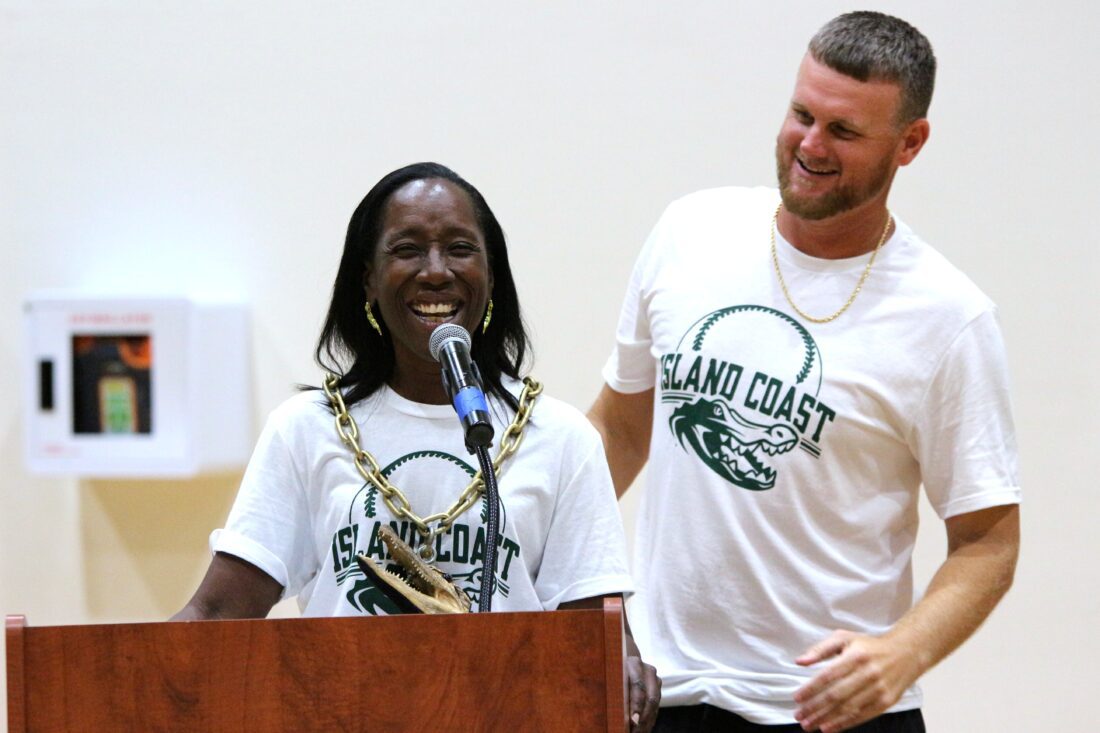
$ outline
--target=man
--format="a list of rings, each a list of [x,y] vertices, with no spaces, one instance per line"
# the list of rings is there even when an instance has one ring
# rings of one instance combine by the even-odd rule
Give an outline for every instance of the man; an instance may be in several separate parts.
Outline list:
[[[775,149],[780,190],[724,188],[692,194],[670,205],[647,241],[633,273],[601,393],[589,413],[604,438],[617,491],[623,493],[649,459],[648,486],[638,511],[635,567],[639,586],[630,617],[644,657],[655,664],[665,686],[656,730],[923,731],[917,679],[973,633],[1011,585],[1017,555],[1019,488],[1003,346],[992,302],[886,208],[896,169],[913,161],[927,140],[935,61],[928,39],[902,20],[878,13],[856,11],[833,19],[810,42]],[[911,568],[920,484],[947,528],[948,554],[922,598],[914,606]]]

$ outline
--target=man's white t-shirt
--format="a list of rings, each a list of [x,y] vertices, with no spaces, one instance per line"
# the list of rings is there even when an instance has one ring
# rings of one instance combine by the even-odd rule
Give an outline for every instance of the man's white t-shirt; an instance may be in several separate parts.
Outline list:
[[[655,388],[651,448],[636,527],[635,574],[639,587],[629,615],[642,655],[663,677],[663,705],[711,703],[763,724],[793,723],[794,692],[820,669],[796,666],[795,658],[838,628],[881,635],[913,604],[912,560],[920,485],[941,518],[1020,500],[1004,350],[992,303],[969,280],[899,221],[849,311],[827,325],[805,322],[791,309],[778,284],[768,242],[779,193],[772,189],[724,188],[696,193],[671,204],[655,227],[636,264],[604,376],[610,388],[629,394]],[[849,298],[870,256],[825,261],[804,255],[778,237],[777,254],[791,296],[803,311],[822,316],[835,312]],[[919,707],[919,690],[914,686],[893,709]]]

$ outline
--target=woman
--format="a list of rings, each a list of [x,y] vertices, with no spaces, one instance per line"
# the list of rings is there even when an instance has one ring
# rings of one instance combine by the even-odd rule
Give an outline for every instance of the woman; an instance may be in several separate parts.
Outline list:
[[[352,216],[326,322],[315,351],[319,364],[340,377],[326,391],[303,391],[275,410],[262,433],[225,528],[212,533],[212,564],[195,595],[173,620],[264,617],[280,598],[296,595],[304,616],[370,615],[397,612],[396,605],[355,559],[360,552],[384,566],[390,555],[386,526],[423,553],[475,602],[483,564],[485,502],[483,498],[464,510],[460,497],[477,470],[465,448],[462,431],[441,380],[440,364],[428,353],[429,334],[441,323],[458,323],[472,335],[471,355],[482,374],[498,443],[516,414],[530,414],[519,448],[499,469],[500,533],[493,610],[512,611],[588,607],[632,589],[625,561],[623,533],[599,436],[578,411],[525,387],[518,379],[528,344],[500,226],[479,191],[445,166],[423,162],[391,172],[373,187]],[[628,638],[631,709],[644,730],[655,717],[659,686],[653,667],[642,664],[632,640]],[[349,433],[358,426],[358,441],[341,439],[332,416],[337,414]],[[378,468],[370,481],[371,461],[354,453],[353,444],[370,454]]]

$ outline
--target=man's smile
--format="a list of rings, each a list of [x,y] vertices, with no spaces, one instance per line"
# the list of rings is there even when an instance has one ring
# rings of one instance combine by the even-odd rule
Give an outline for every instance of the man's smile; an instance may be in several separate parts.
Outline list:
[[[821,176],[836,175],[838,171],[822,166],[815,167],[808,164],[796,156],[795,159],[800,169],[810,175],[815,176]]]

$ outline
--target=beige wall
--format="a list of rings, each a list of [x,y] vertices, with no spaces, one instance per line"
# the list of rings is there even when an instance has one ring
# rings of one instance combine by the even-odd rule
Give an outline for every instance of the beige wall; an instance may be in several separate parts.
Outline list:
[[[429,2],[407,11],[398,3],[336,2],[308,14],[289,2],[141,2],[118,0],[3,1],[0,8],[0,371],[8,377],[0,412],[0,610],[26,613],[35,625],[164,619],[185,601],[206,566],[206,534],[221,523],[240,476],[222,474],[193,481],[86,481],[28,476],[22,460],[20,303],[25,291],[45,287],[230,292],[248,301],[252,318],[254,426],[297,382],[317,382],[310,355],[349,214],[378,176],[404,163],[431,158],[452,166],[482,188],[509,234],[518,283],[537,344],[535,372],[559,396],[584,407],[595,394],[631,262],[649,227],[670,198],[706,186],[773,182],[772,144],[804,43],[819,24],[849,6],[829,1],[626,3]],[[1016,588],[975,640],[926,678],[927,717],[936,731],[1081,730],[1096,678],[1098,598],[1097,461],[1097,256],[1091,228],[1098,190],[1097,10],[1081,3],[929,2],[868,4],[909,17],[932,38],[941,63],[930,144],[895,186],[894,209],[998,300],[1010,351],[1025,481],[1024,548]],[[916,562],[923,583],[943,553],[942,525],[927,514]]]

